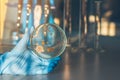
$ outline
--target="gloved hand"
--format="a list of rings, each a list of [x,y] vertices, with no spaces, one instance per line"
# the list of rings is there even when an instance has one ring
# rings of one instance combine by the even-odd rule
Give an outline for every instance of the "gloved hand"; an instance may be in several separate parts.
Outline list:
[[[32,53],[30,49],[27,48],[28,43],[29,39],[29,35],[30,36],[28,31],[26,31],[25,35],[23,37],[11,52],[7,52],[0,56],[0,74],[5,74],[20,75],[31,75],[42,74],[46,74],[53,70],[56,65],[57,65],[59,60],[60,60],[60,57],[58,57],[51,59],[46,59],[40,58]]]

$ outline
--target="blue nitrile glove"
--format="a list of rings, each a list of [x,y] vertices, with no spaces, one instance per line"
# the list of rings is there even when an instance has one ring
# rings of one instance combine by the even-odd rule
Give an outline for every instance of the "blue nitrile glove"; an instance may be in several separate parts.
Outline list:
[[[0,74],[5,74],[20,75],[31,75],[42,74],[46,74],[53,70],[56,65],[57,65],[59,60],[60,60],[60,57],[58,57],[51,59],[46,59],[40,58],[32,53],[30,49],[27,48],[28,43],[29,39],[29,35],[30,36],[28,31],[27,30],[24,36],[15,47],[11,52],[7,52],[0,56]]]

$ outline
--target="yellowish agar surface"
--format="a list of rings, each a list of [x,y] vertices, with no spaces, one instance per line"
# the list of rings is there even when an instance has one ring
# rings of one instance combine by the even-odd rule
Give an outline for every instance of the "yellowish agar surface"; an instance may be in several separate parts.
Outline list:
[[[42,41],[42,45],[45,45],[45,43],[46,42]]]
[[[47,48],[48,53],[49,52],[53,52],[54,50],[54,48]]]
[[[36,46],[35,50],[39,53],[44,52],[44,50],[42,46]]]

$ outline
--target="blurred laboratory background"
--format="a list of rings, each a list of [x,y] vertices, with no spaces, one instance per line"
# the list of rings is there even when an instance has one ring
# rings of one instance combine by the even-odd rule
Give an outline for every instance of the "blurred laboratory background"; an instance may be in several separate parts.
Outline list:
[[[93,40],[96,35],[101,36],[110,36],[108,37],[120,36],[119,29],[120,16],[119,15],[120,11],[118,7],[119,7],[119,0],[113,1],[115,0],[50,0],[50,8],[51,6],[50,17],[51,17],[50,21],[60,26],[65,32],[67,36],[68,40],[68,46],[73,44],[73,46],[77,47],[79,43],[81,46],[83,42],[86,41],[90,42],[92,38],[92,42],[94,42]],[[40,14],[38,10],[38,12],[37,11],[35,12],[35,7],[37,5],[41,5],[41,2],[36,0],[5,0],[3,1],[1,0],[0,5],[0,45],[16,45],[17,43],[23,35],[25,31],[25,28],[33,26],[35,26],[34,17],[35,17],[34,14],[37,13],[35,14]],[[28,7],[31,11],[30,15],[32,15],[32,17],[33,18],[29,19],[29,11],[27,11],[27,9]],[[41,19],[39,19],[40,24],[41,23]],[[27,24],[27,23],[29,23],[28,27]]]
[[[62,57],[63,58],[61,62],[59,67],[57,67],[50,75],[46,76],[51,78],[44,79],[47,80],[79,80],[119,80],[120,68],[119,70],[120,64],[120,48],[120,10],[119,6],[120,0],[49,0],[50,4],[50,11],[49,18],[48,22],[52,24],[56,24],[60,26],[64,31],[66,33],[67,39],[67,47]],[[39,25],[44,23],[44,12],[41,12],[40,7],[41,6],[43,11],[44,4],[44,0],[0,0],[0,52],[1,54],[7,51],[10,51],[19,41],[23,36],[25,32],[26,29],[31,27],[33,26],[35,27]],[[57,76],[63,76],[58,79]],[[41,18],[39,17],[42,16]]]
[[[119,13],[120,11],[118,7],[119,7],[119,0],[113,1],[115,0],[80,0],[82,1],[78,0],[50,0],[51,12],[50,10],[51,21],[52,21],[56,24],[57,24],[65,31],[68,38],[68,43],[72,44],[72,43],[76,41],[77,42],[73,44],[76,46],[79,46],[74,44],[81,43],[80,41],[87,37],[85,36],[88,34],[87,38],[94,36],[96,30],[98,35],[101,36],[110,36],[108,37],[120,36],[119,31],[119,24],[120,18]],[[34,26],[35,24],[34,19],[35,15],[34,17],[35,6],[37,5],[41,5],[40,1],[34,0],[5,0],[3,1],[1,0],[0,5],[1,5],[0,10],[0,44],[15,45],[23,35],[25,30],[26,27],[27,29],[27,23],[32,23],[28,26]],[[27,10],[28,7],[31,10],[32,16],[31,20],[27,19],[28,16],[29,18],[29,13]],[[37,13],[36,11],[36,14],[40,14],[39,12]],[[28,6],[26,5],[30,5],[30,7]],[[90,39],[86,39],[89,40],[90,42]],[[40,19],[39,22],[41,22]],[[96,26],[97,24],[97,28]]]

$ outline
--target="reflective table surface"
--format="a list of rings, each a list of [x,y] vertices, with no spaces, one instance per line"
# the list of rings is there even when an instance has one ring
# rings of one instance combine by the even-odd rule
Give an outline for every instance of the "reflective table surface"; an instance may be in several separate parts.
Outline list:
[[[104,49],[105,51],[104,53],[100,53],[92,52],[88,53],[84,48],[84,50],[80,48],[76,47],[68,47],[64,53],[61,57],[61,59],[59,63],[54,70],[50,73],[46,75],[34,75],[24,76],[22,75],[18,76],[6,75],[2,75],[0,76],[0,80],[119,80],[120,78],[120,48],[120,38],[118,37],[100,37],[101,43],[102,41],[101,45]],[[8,47],[10,47],[9,45]],[[3,49],[5,49],[4,47]]]

